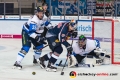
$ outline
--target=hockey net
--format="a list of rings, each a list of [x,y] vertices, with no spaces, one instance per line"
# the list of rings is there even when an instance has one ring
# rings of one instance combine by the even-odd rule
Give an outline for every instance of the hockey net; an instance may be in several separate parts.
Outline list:
[[[101,41],[100,42],[101,48],[107,51],[107,54],[111,56],[111,64],[120,64],[120,22],[116,22],[112,19],[106,19],[98,18],[94,18],[92,21],[92,37],[93,39],[97,39]]]

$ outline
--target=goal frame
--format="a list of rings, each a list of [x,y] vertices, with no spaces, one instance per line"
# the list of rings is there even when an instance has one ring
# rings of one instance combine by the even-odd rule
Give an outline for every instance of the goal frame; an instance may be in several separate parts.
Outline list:
[[[94,39],[94,29],[95,27],[94,22],[97,20],[110,21],[112,22],[111,25],[112,23],[111,28],[111,63],[114,64],[120,64],[120,62],[115,62],[114,59],[115,58],[114,53],[115,55],[114,48],[114,20],[112,19],[99,18],[93,18],[92,21],[92,39]]]

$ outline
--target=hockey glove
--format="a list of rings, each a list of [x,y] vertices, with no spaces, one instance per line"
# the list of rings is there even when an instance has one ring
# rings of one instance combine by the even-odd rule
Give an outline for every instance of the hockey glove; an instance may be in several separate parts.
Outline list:
[[[45,26],[47,26],[51,23],[48,21],[47,21],[45,22]]]
[[[67,49],[68,53],[67,56],[70,56],[71,55],[73,50],[72,46],[68,46]]]
[[[73,32],[72,35],[73,38],[76,38],[78,34],[78,32]]]
[[[44,37],[38,36],[37,35],[35,39],[38,43],[43,44],[48,44],[45,42],[46,38]]]

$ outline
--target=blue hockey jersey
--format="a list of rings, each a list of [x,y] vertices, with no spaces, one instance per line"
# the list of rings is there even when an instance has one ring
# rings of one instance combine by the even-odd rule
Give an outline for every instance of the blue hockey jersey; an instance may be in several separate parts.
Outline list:
[[[64,46],[68,47],[70,44],[66,41],[66,37],[70,36],[69,27],[68,29],[69,22],[62,22],[64,23],[59,23],[58,25],[53,28],[48,30],[48,32],[56,36],[56,38],[57,36],[59,40]]]

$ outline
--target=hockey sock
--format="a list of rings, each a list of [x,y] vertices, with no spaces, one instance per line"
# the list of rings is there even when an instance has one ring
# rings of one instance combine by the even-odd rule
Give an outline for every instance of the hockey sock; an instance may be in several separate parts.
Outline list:
[[[50,53],[46,54],[43,56],[45,60],[46,61],[50,59],[51,57]]]
[[[41,51],[38,50],[34,51],[34,53],[35,59],[39,59],[41,54]]]
[[[52,54],[50,59],[48,60],[53,64],[57,61],[58,57],[59,56],[57,56],[53,54]]]
[[[20,52],[19,52],[17,56],[17,60],[16,60],[19,65],[25,56],[25,54],[24,54]]]

